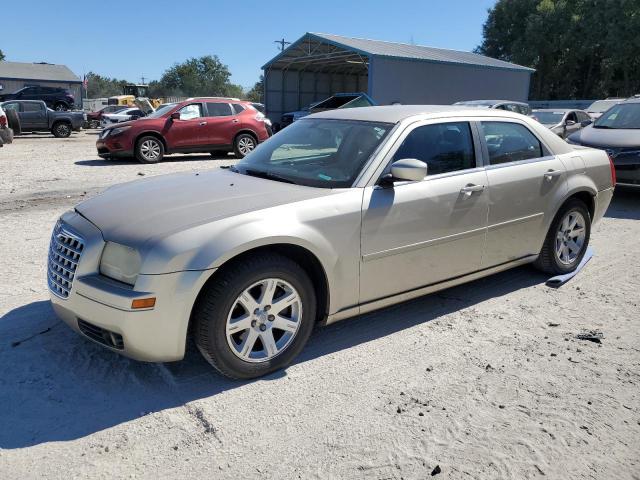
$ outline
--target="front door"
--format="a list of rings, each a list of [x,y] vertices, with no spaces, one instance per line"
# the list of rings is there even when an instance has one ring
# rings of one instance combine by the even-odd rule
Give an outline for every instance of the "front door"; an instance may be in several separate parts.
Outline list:
[[[204,114],[202,103],[192,103],[184,106],[177,111],[180,115],[180,119],[168,119],[165,128],[164,134],[169,150],[187,150],[191,148],[197,149],[205,141],[204,128],[207,124]]]
[[[488,208],[488,196],[486,172],[481,166],[479,150],[474,143],[471,126],[467,121],[419,125],[412,129],[401,142],[390,163],[399,159],[413,158],[427,162],[428,173],[424,180],[415,182],[396,182],[393,187],[366,187],[363,201],[361,277],[360,303],[364,303],[392,295],[405,292],[479,270],[484,246]]]
[[[555,208],[559,198],[563,197],[566,189],[566,170],[561,160],[550,154],[538,138],[522,123],[506,121],[488,121],[480,123],[485,141],[488,164],[487,169],[490,203],[486,249],[482,267],[489,267],[539,253],[546,232],[544,227],[555,213]]]

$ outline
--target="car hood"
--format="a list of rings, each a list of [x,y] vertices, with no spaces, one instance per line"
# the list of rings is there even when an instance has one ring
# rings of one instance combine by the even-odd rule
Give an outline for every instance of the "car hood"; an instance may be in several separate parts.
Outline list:
[[[591,126],[584,128],[570,137],[571,141],[579,143],[586,146],[600,147],[604,148],[609,147],[633,147],[640,146],[640,129],[615,129],[595,128]]]
[[[234,173],[228,170],[217,169],[200,173],[192,172],[158,176],[114,186],[100,194],[76,206],[76,211],[100,229],[105,240],[124,244],[139,246],[151,240],[156,240],[186,229],[236,215],[289,203],[330,195],[338,191],[296,185]]]

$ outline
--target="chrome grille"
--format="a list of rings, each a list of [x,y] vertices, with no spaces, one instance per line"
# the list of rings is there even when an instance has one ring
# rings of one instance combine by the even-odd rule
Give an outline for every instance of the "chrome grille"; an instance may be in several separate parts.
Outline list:
[[[48,258],[48,281],[49,289],[56,295],[62,298],[67,298],[71,290],[75,274],[84,246],[82,239],[68,232],[58,223],[54,229],[51,239]]]

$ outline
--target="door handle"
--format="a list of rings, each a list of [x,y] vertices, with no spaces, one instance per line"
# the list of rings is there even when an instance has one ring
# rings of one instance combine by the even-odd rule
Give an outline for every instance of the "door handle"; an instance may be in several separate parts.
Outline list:
[[[471,184],[462,188],[460,191],[463,194],[467,197],[470,197],[473,193],[482,191],[486,188],[485,187],[484,185],[477,185]]]
[[[239,123],[239,120],[238,119],[234,119],[233,118],[232,123]]]
[[[203,121],[198,124],[201,126],[207,125],[207,122],[205,121]]]
[[[550,170],[546,172],[545,171],[544,176],[545,180],[550,181],[554,180],[553,179],[553,178],[558,177],[562,175],[562,172],[560,171],[554,170]]]

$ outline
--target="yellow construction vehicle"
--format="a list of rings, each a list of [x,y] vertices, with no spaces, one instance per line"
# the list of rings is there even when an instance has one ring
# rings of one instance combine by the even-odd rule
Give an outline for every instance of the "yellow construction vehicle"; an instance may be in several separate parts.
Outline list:
[[[145,84],[126,84],[123,88],[123,94],[121,95],[113,96],[108,98],[108,105],[119,105],[135,107],[136,105],[136,99],[147,99],[153,107],[156,108],[163,103],[163,99],[148,99],[148,91],[149,87]]]

